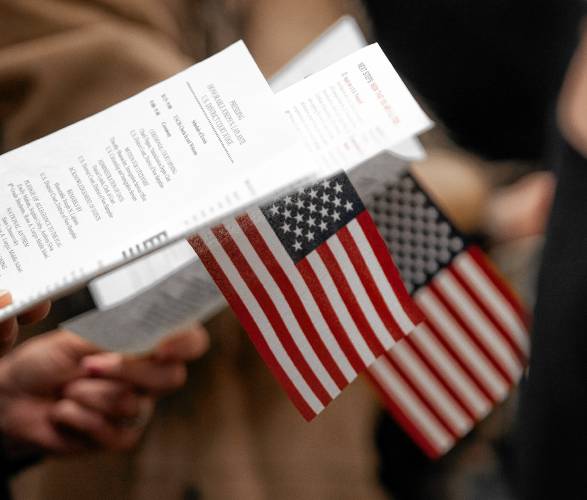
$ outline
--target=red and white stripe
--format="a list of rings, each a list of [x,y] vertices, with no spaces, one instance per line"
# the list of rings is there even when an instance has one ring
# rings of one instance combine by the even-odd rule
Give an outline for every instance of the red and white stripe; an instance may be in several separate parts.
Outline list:
[[[255,209],[221,226],[204,232],[190,241],[246,329],[258,350],[305,418],[312,419],[361,372],[414,328],[422,317],[402,284],[388,251],[367,212],[362,213],[296,265],[259,209]]]
[[[427,321],[389,352],[377,360],[369,370],[370,379],[378,386],[391,413],[418,445],[433,459],[445,453],[498,403],[506,397],[511,387],[521,377],[528,357],[529,341],[527,330],[527,318],[520,303],[478,248],[472,247],[455,258],[451,265],[436,276],[431,283],[416,293],[416,301],[427,317]]]

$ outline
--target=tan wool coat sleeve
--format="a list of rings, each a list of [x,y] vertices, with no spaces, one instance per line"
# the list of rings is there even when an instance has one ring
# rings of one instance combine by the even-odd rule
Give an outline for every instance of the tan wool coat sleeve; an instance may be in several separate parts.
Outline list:
[[[49,460],[17,476],[13,484],[15,499],[173,499],[198,497],[212,499],[238,498],[244,500],[318,498],[383,498],[376,484],[371,441],[372,424],[376,405],[369,389],[357,383],[313,424],[307,424],[297,413],[266,368],[232,315],[227,311],[207,324],[212,344],[209,354],[191,366],[187,387],[162,401],[139,449],[125,455],[103,454]],[[258,15],[247,41],[264,68],[276,69],[279,54],[293,55],[300,48],[290,40],[309,41],[315,34],[293,27],[292,19],[307,26],[304,16],[291,17],[291,3],[281,0],[0,0],[0,152],[10,150],[93,114],[165,78],[226,46],[247,31],[241,24],[246,13]],[[277,8],[291,34],[279,33],[285,48],[266,41],[275,34],[264,29],[264,20],[273,22]],[[335,0],[315,1],[327,5],[327,12],[336,17]],[[262,6],[273,9],[270,15],[261,10]],[[243,11],[254,3],[257,9]],[[323,24],[333,22],[324,15]]]
[[[6,151],[42,136],[103,109],[177,72],[214,50],[214,36],[211,32],[211,15],[202,15],[217,11],[208,1],[158,0],[98,0],[78,1],[56,0],[0,0],[0,104],[1,150]],[[221,32],[229,31],[225,26]]]

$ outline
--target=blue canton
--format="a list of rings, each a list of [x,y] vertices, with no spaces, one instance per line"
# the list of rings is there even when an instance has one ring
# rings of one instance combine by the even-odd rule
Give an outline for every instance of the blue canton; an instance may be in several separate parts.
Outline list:
[[[392,255],[408,291],[412,293],[429,282],[442,268],[446,267],[465,246],[465,238],[451,223],[409,173],[405,173],[394,183],[386,184],[380,192],[374,195],[369,205],[369,209],[378,228]]]
[[[302,188],[260,208],[262,212],[292,259],[296,263],[305,257],[352,220],[365,209],[362,202],[347,176],[342,173],[321,181],[308,187]]]

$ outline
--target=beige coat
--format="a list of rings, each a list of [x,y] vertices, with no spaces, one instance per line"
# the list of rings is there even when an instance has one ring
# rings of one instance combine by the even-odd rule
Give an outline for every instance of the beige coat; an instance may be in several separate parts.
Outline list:
[[[189,499],[188,492],[199,492],[204,499],[374,499],[383,497],[374,479],[375,469],[371,434],[377,405],[371,391],[359,381],[312,424],[305,423],[278,387],[232,316],[227,312],[209,324],[212,340],[211,353],[193,365],[187,387],[161,404],[141,447],[133,454],[92,456],[48,462],[23,474],[15,482],[16,499]],[[174,73],[243,35],[267,72],[272,71],[343,12],[344,1],[234,0],[230,1],[134,0],[0,0],[0,143],[3,150],[11,149],[98,111]],[[264,43],[264,38],[278,35],[280,46]],[[279,15],[292,15],[279,25]],[[309,21],[305,15],[310,8],[314,14]],[[290,36],[278,27],[290,27]]]

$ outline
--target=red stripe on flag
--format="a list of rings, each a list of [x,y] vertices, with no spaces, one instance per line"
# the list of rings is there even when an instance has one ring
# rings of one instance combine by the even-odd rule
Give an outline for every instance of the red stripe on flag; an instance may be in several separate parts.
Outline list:
[[[337,288],[342,298],[364,339],[375,357],[377,357],[385,352],[385,348],[378,339],[366,318],[364,313],[356,299],[355,294],[348,283],[345,276],[334,255],[326,243],[322,243],[316,250],[323,261]]]
[[[272,352],[264,337],[252,316],[224,273],[201,237],[197,236],[190,239],[189,241],[210,274],[241,322],[260,355],[287,392],[293,403],[307,421],[312,420],[316,415],[292,382]]]
[[[485,273],[494,285],[502,294],[505,298],[526,328],[528,330],[530,327],[530,317],[522,302],[518,296],[509,285],[506,280],[502,278],[500,274],[495,267],[487,258],[481,249],[474,245],[467,248],[468,253]]]
[[[470,418],[475,421],[477,417],[475,415],[474,410],[462,397],[448,380],[440,371],[432,359],[429,358],[427,354],[423,351],[415,340],[409,335],[402,341],[408,343],[419,359],[431,372],[439,383],[452,397],[455,401]],[[433,335],[431,331],[429,335]]]
[[[437,459],[442,455],[442,451],[415,425],[411,417],[405,413],[400,405],[389,395],[385,389],[379,382],[377,378],[368,371],[365,374],[370,378],[381,395],[388,410],[396,421],[429,458],[433,459]]]
[[[408,374],[401,364],[388,354],[387,355],[387,360],[401,376],[412,391],[438,422],[453,438],[457,439],[459,435],[458,429],[454,428],[439,411],[428,397],[422,391],[412,376]]]
[[[319,279],[306,259],[303,259],[295,265],[309,289],[313,297],[325,320],[336,338],[354,370],[358,373],[362,372],[366,367],[360,357],[351,341],[347,332],[340,322],[335,311],[330,302],[326,293],[320,283]]]
[[[375,309],[392,337],[397,341],[404,338],[404,334],[395,320],[383,298],[379,289],[373,278],[368,266],[365,262],[355,241],[347,227],[342,227],[337,234],[357,273]]]
[[[492,325],[497,331],[500,336],[511,349],[522,366],[526,365],[526,357],[510,332],[506,330],[495,316],[493,312],[489,310],[484,300],[475,289],[472,288],[463,276],[460,270],[452,264],[448,268],[452,274],[465,291],[481,310],[488,319]]]
[[[513,379],[505,368],[479,337],[473,328],[469,326],[465,320],[460,315],[450,300],[446,298],[444,294],[440,291],[433,280],[427,284],[428,288],[443,305],[448,311],[453,319],[467,335],[470,340],[475,344],[494,368],[509,384],[513,383]]]
[[[325,345],[314,325],[294,287],[255,225],[248,215],[237,217],[237,221],[253,247],[269,271],[285,297],[310,344],[340,389],[344,388],[348,382]]]
[[[489,387],[485,384],[485,380],[481,378],[474,372],[470,366],[470,364],[465,362],[457,350],[453,346],[450,340],[445,337],[440,328],[437,328],[435,324],[431,321],[427,321],[426,325],[435,337],[442,345],[460,367],[470,378],[487,399],[493,403],[497,403],[498,399],[494,397]]]
[[[331,399],[324,387],[303,356],[272,300],[252,268],[243,255],[227,229],[223,226],[218,226],[211,230],[222,246],[249,288],[258,301],[284,348],[306,381],[323,405],[327,406]]]
[[[414,325],[416,325],[424,320],[422,313],[415,305],[411,297],[408,293],[401,279],[399,272],[396,267],[389,250],[378,231],[373,220],[366,210],[359,214],[356,218],[372,248],[380,265],[384,272],[402,307]]]

